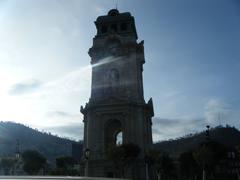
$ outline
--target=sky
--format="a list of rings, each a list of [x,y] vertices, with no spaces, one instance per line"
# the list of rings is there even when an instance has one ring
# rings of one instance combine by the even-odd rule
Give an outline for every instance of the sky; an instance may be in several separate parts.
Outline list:
[[[239,81],[240,71],[240,0],[147,0],[118,0],[118,8],[120,12],[130,12],[135,18],[139,41],[144,40],[145,44],[144,87],[145,101],[153,97],[155,116],[153,120],[153,141],[159,141],[178,137],[204,130],[206,125],[215,126],[228,124],[240,129],[240,85]],[[107,14],[109,10],[116,7],[116,0],[43,0],[39,1],[31,0],[0,0],[0,121],[12,121],[65,137],[82,140],[83,132],[82,114],[79,112],[80,106],[89,101],[91,84],[91,73],[90,58],[87,53],[92,44],[92,39],[96,33],[94,22],[98,16]]]

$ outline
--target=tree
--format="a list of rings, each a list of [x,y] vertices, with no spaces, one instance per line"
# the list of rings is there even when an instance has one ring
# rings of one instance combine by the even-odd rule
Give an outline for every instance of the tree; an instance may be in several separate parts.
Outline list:
[[[116,172],[118,173],[114,175],[117,176],[124,177],[125,173],[126,175],[126,170],[133,165],[137,158],[140,152],[140,148],[137,145],[130,143],[126,144],[123,144],[119,146],[113,145],[111,145],[108,147],[106,155],[108,160],[112,161],[113,164]]]
[[[237,155],[237,158],[240,159],[240,145],[239,145],[235,147]]]
[[[33,150],[25,150],[27,151],[23,152],[22,157],[24,164],[23,168],[25,172],[26,172],[31,175],[34,175],[38,173],[40,169],[44,168],[44,167],[46,163],[46,158],[41,154],[37,151]]]
[[[2,158],[0,164],[1,169],[3,169],[5,175],[9,175],[10,173],[10,169],[11,171],[14,167],[16,160],[11,158]]]
[[[56,164],[58,168],[68,169],[73,167],[74,163],[74,161],[73,157],[69,156],[64,156],[56,158]]]
[[[202,170],[202,179],[205,180],[207,171],[212,172],[213,172],[213,170],[218,161],[223,158],[226,152],[227,151],[225,146],[214,141],[210,141],[210,140],[206,142],[201,144],[200,144],[199,148],[193,153],[194,158]]]
[[[199,167],[193,156],[193,153],[191,152],[185,152],[181,154],[179,158],[180,165],[180,169],[181,175],[185,177],[186,179],[191,178],[197,179],[197,175],[199,172]]]
[[[148,155],[148,157],[150,166],[152,166],[155,171],[157,175],[158,180],[161,180],[163,176],[167,176],[168,177],[173,175],[174,171],[174,167],[172,159],[170,158],[168,154],[160,152],[161,151],[155,150],[151,150],[147,153]]]
[[[75,161],[73,157],[69,156],[64,156],[56,158],[56,164],[57,168],[55,172],[54,171],[55,175],[75,175],[79,172],[75,172],[73,169],[73,168]]]
[[[206,170],[212,166],[214,161],[214,153],[210,148],[205,145],[201,146],[194,154],[194,157],[197,162],[202,169],[202,179],[205,180],[206,180]]]
[[[120,146],[116,146],[115,144],[112,144],[108,146],[106,154],[107,159],[111,161],[113,164],[114,169],[115,171],[114,176],[117,177],[123,177],[124,171],[123,173],[124,162],[122,160],[123,155],[124,157],[124,152],[122,146],[121,148],[121,144]]]
[[[236,151],[236,157],[239,161],[240,159],[240,145],[239,145],[235,147]],[[237,174],[238,180],[240,180],[240,170],[238,167],[237,172]]]

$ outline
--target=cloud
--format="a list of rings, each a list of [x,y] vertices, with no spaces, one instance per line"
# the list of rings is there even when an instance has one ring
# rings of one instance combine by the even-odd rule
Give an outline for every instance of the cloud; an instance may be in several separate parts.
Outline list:
[[[54,126],[49,126],[43,129],[46,131],[48,131],[54,134],[58,134],[59,136],[64,137],[75,139],[82,140],[83,138],[83,125],[80,121],[79,123],[71,123],[66,125]]]
[[[19,95],[26,94],[34,92],[40,88],[42,84],[39,80],[33,79],[27,81],[26,82],[18,83],[14,85],[10,88],[9,93],[11,95]]]
[[[52,112],[48,112],[47,115],[49,117],[72,117],[72,115],[66,112],[62,111],[50,111]]]
[[[44,88],[47,90],[51,91],[51,90],[55,93],[64,92],[68,93],[76,91],[84,91],[89,90],[90,86],[91,78],[91,70],[90,66],[86,66],[86,67],[79,68],[76,70],[71,72],[60,78],[50,82],[44,84]]]
[[[233,113],[233,112],[228,104],[222,100],[217,98],[210,98],[205,105],[204,110],[205,108],[204,116],[205,114],[206,121],[207,123],[214,124],[218,123],[221,124],[222,122],[220,121],[224,119],[228,119],[230,120]]]
[[[84,67],[78,68],[74,70],[69,72],[63,76],[59,78],[50,81],[42,82],[41,82],[37,80],[30,80],[22,83],[18,83],[11,87],[9,91],[10,96],[11,95],[23,95],[21,94],[27,95],[37,101],[37,97],[41,99],[41,100],[45,99],[50,100],[47,102],[51,103],[51,102],[56,104],[55,100],[60,98],[62,100],[65,96],[70,96],[74,93],[78,93],[87,97],[89,93],[91,80],[91,70],[90,66],[86,66]]]
[[[48,120],[48,124],[47,124],[44,126],[40,126],[39,129],[44,129],[44,131],[51,132],[51,133],[59,135],[61,137],[65,137],[77,140],[82,140],[83,138],[83,124],[80,116],[80,112],[76,114],[71,113],[66,111],[50,111],[46,113],[46,117]]]
[[[203,108],[203,112],[202,116],[187,116],[173,119],[169,118],[163,118],[157,117],[153,118],[153,124],[152,128],[153,134],[153,140],[155,141],[171,139],[177,138],[185,135],[195,133],[204,130],[206,125],[213,127],[220,125],[224,125],[226,124],[233,125],[238,128],[240,127],[239,119],[240,115],[240,111],[238,110],[232,105],[220,98],[209,98],[202,107]],[[198,117],[200,118],[193,118]]]
[[[180,96],[183,95],[181,92],[174,89],[173,90],[169,90],[164,92],[163,94],[162,92],[162,96],[167,99],[172,99]]]
[[[153,117],[153,125],[152,129],[153,133],[153,139],[154,141],[158,141],[176,138],[189,134],[194,133],[201,130],[205,127],[205,120],[200,118],[193,119],[171,119],[155,117],[154,119]]]
[[[76,113],[72,113],[64,111],[50,111],[46,113],[45,116],[48,120],[49,123],[52,124],[58,123],[58,125],[62,125],[61,126],[66,124],[67,123],[71,124],[72,123],[81,122],[81,114],[80,112]]]
[[[92,7],[94,8],[94,12],[99,15],[100,14],[104,14],[105,12],[105,8],[103,6],[97,5],[96,4]]]

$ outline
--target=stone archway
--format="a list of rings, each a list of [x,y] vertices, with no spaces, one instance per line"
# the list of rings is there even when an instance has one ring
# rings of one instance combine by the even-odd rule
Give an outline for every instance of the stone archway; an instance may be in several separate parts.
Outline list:
[[[123,129],[121,121],[120,121],[116,119],[111,119],[107,121],[105,125],[104,132],[104,140],[105,148],[106,148],[110,145],[117,145],[120,135],[122,136],[121,138],[121,142],[123,142]]]

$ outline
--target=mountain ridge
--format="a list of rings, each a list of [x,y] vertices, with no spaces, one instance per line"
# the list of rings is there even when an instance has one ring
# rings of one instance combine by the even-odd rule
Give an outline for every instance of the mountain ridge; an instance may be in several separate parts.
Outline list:
[[[72,152],[72,144],[77,142],[73,140],[68,139],[57,136],[50,133],[42,132],[36,129],[31,128],[19,123],[11,122],[6,122],[0,121],[0,156],[14,156],[16,152],[17,144],[18,139],[20,146],[20,152],[29,149],[33,149],[38,151],[44,155],[51,163],[54,163],[56,158],[60,156],[71,156]],[[184,152],[191,151],[197,148],[199,144],[206,139],[205,131],[191,134],[178,138],[171,140],[167,140],[159,142],[154,143],[154,148],[167,153],[174,156],[177,156]],[[210,129],[210,137],[211,139],[231,148],[233,147],[240,146],[240,131],[234,127],[226,126],[227,127],[220,126]]]
[[[186,152],[194,150],[198,147],[198,145],[206,140],[206,133],[207,132],[204,131],[193,134],[187,135],[183,137],[171,140],[169,140],[158,142],[154,144],[154,147],[159,150],[175,156],[177,156],[184,152]],[[233,148],[237,146],[240,146],[240,131],[234,127],[232,127],[228,125],[225,126],[227,127],[219,126],[210,129],[210,139],[224,145],[229,148]]]
[[[56,158],[57,157],[67,155],[71,156],[72,144],[77,142],[69,139],[59,137],[50,133],[42,132],[36,129],[31,128],[19,123],[11,122],[7,122],[1,121],[0,124],[0,156],[12,156],[16,153],[17,147],[17,141],[19,142],[19,146],[20,152],[22,152],[28,149],[31,149],[36,150],[43,154],[50,162],[54,162]]]

